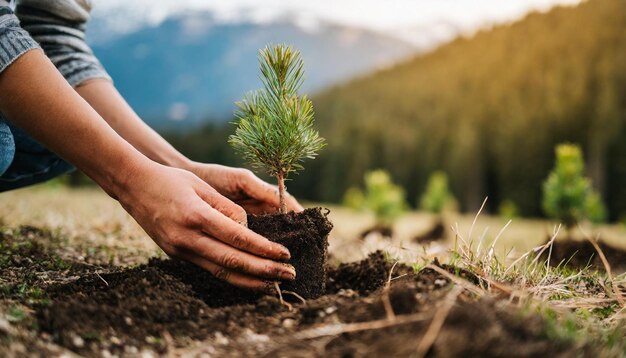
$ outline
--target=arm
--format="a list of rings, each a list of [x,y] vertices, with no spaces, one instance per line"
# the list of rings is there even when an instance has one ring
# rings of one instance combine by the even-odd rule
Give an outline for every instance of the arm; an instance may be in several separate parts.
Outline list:
[[[277,189],[273,186],[261,180],[248,170],[217,165],[193,162],[177,151],[158,134],[143,122],[122,97],[111,82],[105,80],[95,79],[84,83],[76,88],[77,92],[100,114],[116,132],[142,153],[151,159],[164,165],[191,171],[213,187],[220,193],[243,207],[248,211],[253,213],[276,212],[279,205]],[[289,196],[287,202],[289,210],[301,211],[303,209],[294,198]]]
[[[286,249],[252,232],[236,222],[246,222],[246,213],[241,208],[219,194],[211,187],[190,172],[160,165],[150,160],[117,134],[72,88],[40,50],[31,50],[22,55],[0,74],[0,111],[39,141],[86,173],[123,206],[166,253],[189,261],[238,286],[259,289],[267,287],[267,279],[292,279],[296,276],[292,267],[271,260],[286,260],[290,255]]]

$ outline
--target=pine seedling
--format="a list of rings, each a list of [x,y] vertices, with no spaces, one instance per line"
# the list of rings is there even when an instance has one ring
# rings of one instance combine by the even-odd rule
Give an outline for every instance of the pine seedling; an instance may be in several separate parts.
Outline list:
[[[303,170],[302,161],[307,158],[313,159],[325,145],[324,140],[314,128],[314,115],[312,103],[306,96],[299,96],[298,92],[303,82],[304,67],[299,51],[285,45],[271,45],[260,51],[259,60],[263,88],[249,94],[241,101],[236,103],[237,107],[235,114],[238,124],[235,134],[230,136],[229,143],[256,169],[264,170],[277,179],[279,191],[280,213],[285,213],[285,181],[290,173]]]
[[[545,212],[549,217],[559,220],[569,229],[573,227],[580,221],[586,218],[595,221],[602,221],[606,214],[604,206],[598,193],[594,192],[590,180],[584,176],[584,161],[580,147],[573,144],[560,144],[555,148],[556,159],[555,166],[543,185],[543,207]]]

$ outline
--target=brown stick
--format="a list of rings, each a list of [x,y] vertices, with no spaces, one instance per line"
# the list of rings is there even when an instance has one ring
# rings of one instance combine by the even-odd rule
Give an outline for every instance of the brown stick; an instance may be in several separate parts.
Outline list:
[[[393,310],[390,300],[389,294],[393,271],[396,266],[398,262],[396,261],[391,268],[389,273],[388,278],[383,290],[382,299],[387,318],[390,321],[394,320],[396,316]]]
[[[354,323],[340,323],[327,325],[314,328],[299,332],[293,336],[297,339],[313,339],[321,337],[332,336],[341,334],[380,329],[400,325],[412,323],[426,320],[432,316],[427,313],[414,313],[416,314],[403,315],[399,315],[392,321],[388,320],[387,318],[373,321]]]
[[[286,213],[285,196],[285,190],[286,192],[284,181],[284,175],[285,174],[281,173],[277,175],[279,191],[279,213],[284,214]]]
[[[462,287],[458,286],[446,295],[443,305],[436,311],[430,324],[426,332],[418,344],[416,356],[420,358],[425,357],[428,352],[434,343],[450,311],[454,305],[458,296],[462,292]]]

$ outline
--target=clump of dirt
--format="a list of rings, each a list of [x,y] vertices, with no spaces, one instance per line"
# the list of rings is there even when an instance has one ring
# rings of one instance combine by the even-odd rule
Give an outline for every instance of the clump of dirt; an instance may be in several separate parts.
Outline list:
[[[392,228],[388,226],[382,225],[377,225],[364,231],[360,234],[361,239],[365,239],[368,236],[372,234],[377,234],[383,237],[390,238],[392,238],[394,233]]]
[[[325,293],[326,261],[327,257],[328,235],[333,227],[327,218],[328,212],[323,213],[321,208],[311,208],[298,213],[292,212],[286,214],[248,215],[248,225],[251,230],[265,237],[286,247],[291,252],[291,259],[287,262],[295,267],[297,275],[295,281],[281,283],[281,289],[293,291],[305,298],[317,298]]]
[[[554,266],[566,264],[567,266],[581,269],[590,266],[594,269],[601,270],[605,269],[601,259],[593,245],[588,241],[581,241],[568,240],[564,241],[554,241],[550,256],[550,265]],[[613,273],[619,273],[626,272],[626,251],[613,247],[602,242],[597,242],[600,248],[610,265]],[[542,255],[547,258],[548,250]]]
[[[414,241],[421,244],[426,244],[444,239],[446,230],[443,222],[440,220],[435,223],[435,225],[426,232],[417,235],[413,238],[413,242]]]

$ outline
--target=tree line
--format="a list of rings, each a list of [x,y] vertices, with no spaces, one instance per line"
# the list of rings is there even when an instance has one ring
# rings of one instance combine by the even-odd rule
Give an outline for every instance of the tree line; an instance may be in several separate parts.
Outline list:
[[[407,193],[408,198],[415,198],[423,191],[430,174],[438,170],[445,172],[462,211],[476,211],[487,195],[492,212],[502,203],[515,203],[522,215],[541,216],[541,190],[543,181],[554,164],[554,148],[557,143],[572,142],[582,147],[592,185],[606,203],[611,219],[626,214],[626,135],[626,18],[626,2],[618,0],[591,0],[574,7],[558,7],[546,13],[533,13],[515,23],[498,26],[469,37],[461,37],[435,50],[394,67],[328,90],[313,97],[317,126],[329,144],[317,159],[306,164],[307,169],[287,183],[290,193],[307,200],[339,202],[349,187],[359,185],[365,172],[377,168],[386,168]],[[195,159],[234,165],[241,165],[225,142],[234,129],[233,125],[212,124],[199,131],[183,135],[167,134],[174,145]]]

